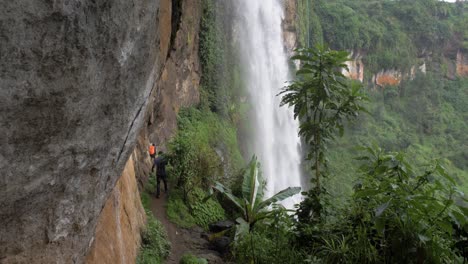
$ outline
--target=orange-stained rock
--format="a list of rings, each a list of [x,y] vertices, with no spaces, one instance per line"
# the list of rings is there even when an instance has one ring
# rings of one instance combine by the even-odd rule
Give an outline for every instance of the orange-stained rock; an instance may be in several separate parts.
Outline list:
[[[114,264],[135,263],[139,248],[140,242],[140,230],[144,227],[146,219],[145,213],[142,206],[136,180],[133,157],[133,154],[128,161],[122,174],[104,207],[98,220],[95,237],[93,243],[86,259],[86,264]]]
[[[458,76],[467,77],[468,75],[468,56],[459,51],[457,52],[456,67],[456,72]]]
[[[379,73],[375,76],[373,78],[373,82],[378,86],[384,87],[385,86],[392,86],[400,84],[400,83],[402,79],[402,74],[398,71],[392,70],[388,70],[390,71],[383,71]]]

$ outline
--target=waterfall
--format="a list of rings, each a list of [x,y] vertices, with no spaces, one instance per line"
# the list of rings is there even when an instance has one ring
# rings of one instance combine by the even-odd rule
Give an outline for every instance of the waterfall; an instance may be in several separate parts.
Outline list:
[[[290,80],[288,59],[283,42],[282,28],[281,24],[284,16],[282,0],[235,0],[238,20],[238,34],[240,42],[241,62],[245,71],[245,80],[253,109],[254,133],[254,151],[261,161],[263,174],[267,181],[266,197],[269,197],[287,187],[301,186],[301,178],[300,165],[301,161],[300,148],[300,139],[298,135],[298,123],[293,117],[292,109],[287,107],[280,107],[281,96],[277,96],[286,81]],[[283,205],[291,209],[294,204],[300,201],[300,195],[284,200]]]

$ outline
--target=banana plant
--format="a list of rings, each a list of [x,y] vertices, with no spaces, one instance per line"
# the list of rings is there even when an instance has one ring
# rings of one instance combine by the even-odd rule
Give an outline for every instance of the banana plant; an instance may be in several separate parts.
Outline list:
[[[236,197],[230,190],[217,181],[212,188],[226,196],[237,208],[242,214],[236,221],[239,225],[236,231],[236,239],[240,233],[251,232],[254,226],[258,221],[272,217],[273,217],[272,211],[269,210],[269,206],[280,201],[297,194],[301,191],[301,187],[289,187],[279,192],[268,199],[264,200],[264,193],[266,182],[262,176],[259,163],[256,156],[254,155],[251,160],[244,176],[242,187],[242,197]]]

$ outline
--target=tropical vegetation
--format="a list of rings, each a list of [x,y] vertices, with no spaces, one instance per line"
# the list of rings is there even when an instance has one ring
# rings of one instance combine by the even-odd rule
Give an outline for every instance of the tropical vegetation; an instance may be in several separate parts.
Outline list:
[[[200,59],[202,70],[201,105],[181,110],[178,117],[178,131],[168,146],[170,184],[177,187],[170,193],[167,211],[169,219],[181,227],[188,228],[198,225],[208,231],[209,223],[226,219],[236,219],[234,228],[220,234],[233,239],[229,252],[224,258],[235,263],[465,263],[468,259],[468,202],[464,193],[468,190],[467,119],[468,79],[453,75],[448,62],[457,50],[466,51],[468,42],[466,3],[449,4],[433,0],[378,0],[374,1],[356,0],[298,0],[299,42],[302,46],[293,58],[300,63],[296,75],[279,94],[283,107],[291,107],[300,123],[300,133],[305,149],[304,173],[311,179],[310,190],[303,190],[304,200],[293,210],[288,210],[276,203],[300,191],[296,188],[288,188],[271,197],[264,197],[266,184],[261,172],[261,167],[255,156],[246,164],[245,157],[251,156],[251,143],[246,139],[251,132],[242,74],[238,61],[233,29],[226,21],[231,7],[221,1],[203,0],[203,16],[200,35]],[[425,61],[429,71],[416,73],[396,86],[374,87],[371,76],[385,69],[395,69],[405,72]],[[347,80],[343,75],[347,60],[359,53],[364,56],[365,76],[363,83]],[[205,263],[205,259],[186,254],[182,263]],[[163,257],[165,246],[147,246],[161,251]]]
[[[368,73],[364,78],[371,79],[372,75],[383,69],[393,69],[408,70],[413,66],[419,63],[419,58],[430,56],[433,61],[443,62],[443,57],[453,57],[458,49],[468,50],[468,20],[467,3],[462,1],[455,4],[436,0],[377,0],[373,1],[361,0],[299,0],[299,19],[298,24],[302,26],[300,40],[303,47],[326,44],[337,50],[351,50],[364,56],[363,60]]]

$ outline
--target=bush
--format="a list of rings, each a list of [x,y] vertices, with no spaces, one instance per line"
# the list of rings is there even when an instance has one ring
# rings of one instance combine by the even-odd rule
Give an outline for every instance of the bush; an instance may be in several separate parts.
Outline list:
[[[462,230],[466,227],[468,210],[462,201],[467,201],[454,185],[456,183],[446,172],[440,164],[435,162],[425,167],[420,173],[409,164],[402,153],[385,153],[381,149],[367,148],[369,154],[358,158],[366,162],[361,167],[362,176],[356,185],[352,201],[345,207],[336,211],[336,220],[316,225],[299,225],[300,244],[312,250],[311,255],[320,257],[324,263],[411,263],[415,260],[425,263],[457,263],[462,261],[462,256],[457,245],[468,239],[457,230]]]
[[[224,182],[228,181],[238,170],[243,164],[243,160],[238,147],[236,129],[228,122],[222,119],[215,114],[206,110],[200,110],[193,108],[189,108],[181,111],[178,118],[178,125],[179,129],[177,134],[169,144],[169,153],[171,166],[170,175],[177,182],[177,186],[183,190],[183,199],[185,203],[189,203],[188,199],[191,191],[193,191],[194,187],[207,188],[210,184],[216,180]]]
[[[149,174],[148,181],[144,187],[145,193],[150,194],[151,194],[155,193],[156,189],[156,174],[157,173],[153,172]]]
[[[150,194],[145,191],[141,193],[141,198],[142,204],[144,209],[149,211],[150,209],[151,198]]]
[[[167,234],[163,225],[156,219],[154,217],[151,211],[146,210],[147,220],[148,222],[146,227],[142,233],[142,243],[140,251],[137,260],[137,264],[149,264],[162,263],[162,259],[163,260],[168,257],[170,250],[170,244],[168,240]]]
[[[196,225],[208,230],[208,224],[225,219],[225,215],[224,210],[217,200],[211,199],[204,202],[205,194],[203,190],[197,187],[194,190],[190,195],[189,204],[185,204],[182,199],[182,195],[180,191],[174,190],[170,195],[167,207],[167,214],[170,221],[184,228],[190,228]]]
[[[180,264],[208,264],[208,261],[206,259],[202,258],[197,258],[197,257],[190,254],[185,254],[180,261]]]
[[[194,198],[190,199],[193,201],[192,210],[192,214],[194,218],[196,224],[207,230],[209,224],[225,219],[225,214],[224,210],[218,201],[213,199],[210,199],[204,202],[202,201],[205,197],[204,191],[197,187],[193,193]]]
[[[350,183],[356,180],[357,176],[355,172],[356,162],[352,159],[355,155],[353,147],[357,145],[373,142],[387,150],[396,151],[405,151],[409,160],[413,163],[420,163],[437,158],[448,160],[444,164],[449,174],[456,178],[462,186],[464,191],[468,191],[468,172],[465,168],[464,156],[468,134],[463,132],[468,130],[468,111],[466,102],[468,94],[462,91],[462,87],[467,87],[467,79],[447,80],[438,74],[429,72],[425,75],[417,75],[414,80],[402,82],[399,88],[403,95],[388,98],[383,98],[385,91],[369,91],[371,101],[366,107],[372,114],[358,117],[359,126],[349,125],[343,138],[337,138],[330,150],[330,167],[334,178],[330,179],[329,189],[332,194],[341,197],[343,193],[347,198],[350,192],[342,193],[342,183]],[[352,186],[347,184],[348,189]]]
[[[195,226],[196,222],[192,215],[190,214],[189,209],[185,203],[183,202],[181,192],[174,189],[170,194],[169,199],[167,205],[167,215],[169,220],[174,223],[181,227],[186,228],[190,228]]]
[[[292,229],[286,230],[283,226],[279,232],[274,226],[268,226],[264,224],[257,224],[256,230],[241,237],[235,243],[233,253],[237,263],[303,263],[304,255],[293,245],[293,238],[294,234]],[[256,261],[252,262],[252,261],[254,256]],[[252,253],[252,244],[254,249]]]

